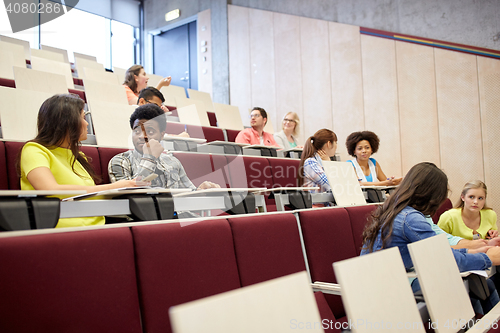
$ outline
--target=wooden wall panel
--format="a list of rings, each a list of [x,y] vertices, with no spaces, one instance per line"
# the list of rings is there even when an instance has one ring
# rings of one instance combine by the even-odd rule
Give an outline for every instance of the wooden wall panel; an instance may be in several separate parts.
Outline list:
[[[500,210],[500,163],[500,126],[500,61],[494,59],[482,57],[477,57],[478,67],[479,91],[483,150],[484,172],[484,181],[488,187],[487,204],[491,207],[498,213]]]
[[[468,181],[474,179],[484,179],[481,137],[481,127],[479,107],[478,84],[476,56],[440,49],[435,49],[435,60],[440,142],[441,166],[448,176],[451,191],[451,198],[454,203],[459,197],[463,185]]]
[[[428,161],[440,166],[439,138],[436,91],[434,59],[434,48],[403,42],[396,42],[398,85],[401,141],[401,155],[403,175],[414,165],[423,161]]]
[[[250,9],[236,6],[228,5],[228,30],[230,85],[230,104],[238,107],[242,116],[243,124],[249,126],[248,109],[252,107],[251,78],[250,45],[249,18],[249,13]]]
[[[274,51],[273,13],[268,11],[254,10],[249,10],[250,45],[251,77],[252,107],[262,107],[268,112],[268,116],[273,124],[276,124],[276,105],[275,82]],[[243,110],[247,112],[247,119],[249,115],[248,110]]]
[[[395,42],[391,40],[363,35],[361,35],[361,41],[363,76],[364,107],[365,129],[375,132],[380,137],[380,142],[379,151],[373,156],[380,164],[384,172],[388,176],[402,176],[398,102]]]
[[[318,130],[322,128],[327,128],[332,129],[333,125],[332,118],[330,63],[329,49],[327,46],[329,42],[328,29],[328,22],[324,21],[300,17],[301,66],[302,70],[303,108],[304,116],[303,120],[304,124],[304,137],[308,137],[314,134]]]
[[[276,93],[276,119],[274,122],[276,131],[280,132],[282,125],[282,120],[284,115],[289,112],[296,112],[301,120],[299,127],[299,143],[302,145],[305,139],[304,132],[304,120],[306,115],[303,112],[301,60],[300,45],[300,18],[296,16],[274,13],[274,43],[275,65]]]
[[[331,69],[332,103],[333,129],[339,138],[337,151],[343,161],[353,158],[347,154],[347,150],[345,146],[345,140],[350,133],[364,129],[363,95],[361,53],[360,35],[358,26],[347,25],[333,22],[329,22],[330,65]]]

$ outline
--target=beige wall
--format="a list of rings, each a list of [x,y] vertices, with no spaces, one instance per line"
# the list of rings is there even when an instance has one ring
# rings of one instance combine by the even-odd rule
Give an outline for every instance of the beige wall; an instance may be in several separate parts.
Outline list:
[[[332,128],[339,137],[339,153],[343,161],[348,159],[345,143],[346,136],[354,131],[371,130],[377,133],[381,140],[379,152],[373,156],[380,162],[386,175],[402,176],[415,164],[422,161],[431,161],[442,167],[449,177],[452,202],[456,201],[465,182],[477,178],[485,181],[489,188],[488,202],[495,210],[500,211],[500,168],[498,164],[500,152],[500,61],[494,59],[359,34],[359,27],[331,22],[229,5],[228,9],[230,76],[230,103],[245,111],[258,104],[269,112],[276,130],[280,130],[282,116],[289,111],[296,111],[301,119],[300,136],[301,142],[320,128]]]

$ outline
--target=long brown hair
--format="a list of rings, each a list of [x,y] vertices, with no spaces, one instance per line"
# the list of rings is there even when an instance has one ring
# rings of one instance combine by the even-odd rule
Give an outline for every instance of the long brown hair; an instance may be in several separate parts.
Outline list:
[[[79,140],[81,135],[82,121],[81,113],[84,107],[84,101],[74,94],[59,94],[51,97],[44,101],[39,110],[37,122],[38,133],[36,137],[28,142],[34,142],[51,149],[61,146],[67,138],[69,145],[68,149],[71,150],[73,157],[71,165],[74,173],[83,178],[84,176],[77,173],[73,166],[77,160],[89,174],[97,184],[100,180],[91,165],[80,149],[81,144]],[[17,159],[17,166],[18,174],[20,174],[20,153]]]
[[[429,162],[422,162],[412,167],[399,186],[396,190],[384,204],[375,210],[371,217],[371,221],[367,225],[363,233],[363,247],[371,252],[379,233],[381,233],[382,241],[382,248],[385,248],[392,234],[393,224],[395,218],[405,207],[410,206],[425,215],[433,215],[437,210],[446,198],[448,194],[448,179],[445,173],[434,164]]]
[[[458,200],[455,206],[455,208],[464,208],[464,201],[462,200],[462,196],[465,197],[467,193],[470,189],[483,189],[485,193],[485,203],[483,209],[491,209],[491,208],[487,206],[486,202],[487,192],[487,187],[484,182],[483,182],[479,180],[474,180],[466,183],[463,188],[461,193],[461,197]]]
[[[123,83],[124,84],[128,86],[134,93],[139,93],[137,90],[137,84],[135,80],[135,76],[138,76],[143,68],[143,66],[139,65],[133,65],[126,71],[125,75],[125,79]]]
[[[298,170],[298,182],[299,186],[302,186],[304,182],[303,169],[304,164],[306,159],[310,158],[328,142],[332,143],[337,142],[337,138],[336,134],[332,131],[328,129],[319,129],[313,136],[309,137],[306,141],[301,155],[301,159]]]

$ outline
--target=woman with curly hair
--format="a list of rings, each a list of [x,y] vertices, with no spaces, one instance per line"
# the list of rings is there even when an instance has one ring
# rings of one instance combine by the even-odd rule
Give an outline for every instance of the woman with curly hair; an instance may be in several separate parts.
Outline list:
[[[377,135],[370,131],[353,132],[346,138],[346,145],[348,154],[356,158],[348,161],[352,163],[361,185],[388,186],[393,185],[397,185],[401,182],[402,178],[386,177],[378,162],[370,156],[378,151],[380,141]]]

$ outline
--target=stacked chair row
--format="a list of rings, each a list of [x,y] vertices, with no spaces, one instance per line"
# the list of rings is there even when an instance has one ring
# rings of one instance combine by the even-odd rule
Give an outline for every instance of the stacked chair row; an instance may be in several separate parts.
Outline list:
[[[376,205],[345,208],[327,208],[295,212],[275,213],[171,222],[148,222],[107,226],[101,228],[5,233],[1,234],[0,253],[3,262],[0,276],[1,312],[4,318],[0,323],[0,330],[7,332],[63,332],[67,331],[96,332],[171,332],[168,309],[172,306],[309,269],[312,281],[336,282],[331,263],[360,255],[361,232],[369,215]],[[346,320],[340,296],[317,294],[316,298],[322,318],[329,323]],[[331,324],[327,331],[338,331]]]

